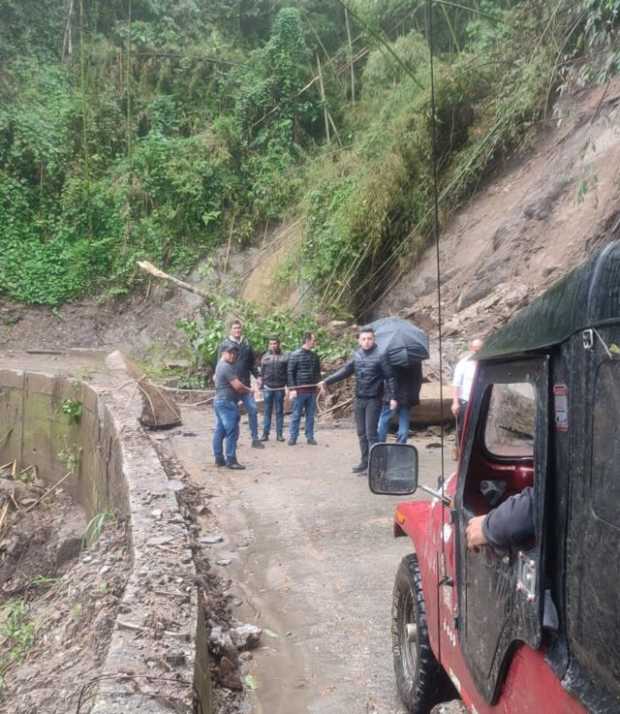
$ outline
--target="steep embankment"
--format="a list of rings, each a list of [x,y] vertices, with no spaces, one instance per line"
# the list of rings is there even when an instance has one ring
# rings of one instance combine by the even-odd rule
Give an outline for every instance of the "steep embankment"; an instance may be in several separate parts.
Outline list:
[[[620,226],[620,79],[605,86],[586,91],[562,102],[530,153],[510,164],[490,178],[480,192],[451,218],[441,234],[442,293],[448,360],[455,355],[470,335],[487,334],[578,263],[594,248],[615,236]],[[155,285],[128,301],[102,304],[92,301],[71,304],[55,309],[0,303],[0,346],[6,348],[120,345],[140,354],[156,343],[162,346],[183,344],[184,337],[173,327],[177,318],[194,315],[200,300],[189,294]],[[269,234],[259,246],[243,252],[221,248],[204,267],[195,270],[190,280],[221,293],[242,295],[268,309],[271,304],[297,304],[304,288],[297,283],[296,293],[278,292],[279,274],[300,239],[300,225],[294,222]],[[434,249],[429,248],[418,263],[401,275],[376,308],[376,314],[401,313],[433,332],[437,313]]]
[[[581,93],[557,106],[553,123],[541,135],[532,153],[508,166],[491,179],[475,199],[456,213],[443,230],[440,245],[444,329],[449,343],[489,333],[580,262],[596,247],[620,235],[620,80]],[[435,250],[429,247],[418,264],[399,277],[377,308],[377,314],[400,313],[431,329],[436,325],[437,307]]]

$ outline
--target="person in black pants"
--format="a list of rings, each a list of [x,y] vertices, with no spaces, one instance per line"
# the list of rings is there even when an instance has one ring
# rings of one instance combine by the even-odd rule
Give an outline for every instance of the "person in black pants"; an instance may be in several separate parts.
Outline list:
[[[283,431],[284,425],[284,407],[285,389],[287,381],[288,354],[282,352],[279,337],[270,337],[268,350],[263,356],[261,362],[261,377],[264,395],[263,433],[261,441],[268,441],[271,427],[272,413],[274,406],[276,415],[276,437],[279,442],[284,441]]]
[[[385,395],[394,409],[398,406],[394,401],[395,384],[392,371],[385,357],[381,355],[375,341],[375,335],[372,328],[368,327],[360,330],[358,337],[358,347],[349,361],[342,367],[323,381],[320,386],[324,390],[326,386],[342,380],[354,374],[356,378],[355,399],[355,417],[361,455],[360,463],[352,469],[354,473],[362,474],[367,470],[369,450],[372,445],[378,441],[377,429],[384,396],[384,382],[385,384]]]

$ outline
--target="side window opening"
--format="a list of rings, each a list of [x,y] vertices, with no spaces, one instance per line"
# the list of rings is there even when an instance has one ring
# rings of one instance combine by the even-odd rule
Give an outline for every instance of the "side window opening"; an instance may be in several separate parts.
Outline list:
[[[484,443],[487,451],[491,457],[502,458],[533,458],[536,409],[536,395],[532,384],[525,382],[523,383],[499,384],[492,385],[491,392],[484,433]]]
[[[536,411],[536,390],[531,382],[492,383],[487,388],[476,440],[477,444],[467,475],[464,494],[464,504],[473,515],[484,515],[510,497],[533,485],[534,479],[534,454]]]

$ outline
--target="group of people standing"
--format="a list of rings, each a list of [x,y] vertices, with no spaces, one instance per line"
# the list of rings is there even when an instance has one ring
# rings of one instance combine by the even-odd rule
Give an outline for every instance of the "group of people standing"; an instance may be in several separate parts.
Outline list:
[[[316,336],[310,332],[306,333],[300,348],[290,353],[283,353],[279,338],[274,336],[269,341],[268,348],[258,366],[252,347],[243,335],[243,326],[238,319],[231,324],[230,335],[220,344],[215,375],[216,393],[214,403],[216,426],[213,441],[215,464],[233,469],[243,469],[236,456],[240,417],[239,404],[243,404],[247,412],[253,448],[262,448],[270,438],[273,410],[276,418],[276,440],[284,441],[284,402],[286,393],[294,404],[289,426],[288,445],[295,446],[298,441],[302,417],[305,417],[305,435],[308,445],[317,445],[314,429],[317,394],[326,392],[329,385],[355,375],[355,419],[360,448],[360,461],[352,471],[361,475],[367,471],[370,447],[376,442],[385,441],[392,415],[399,414],[398,442],[405,443],[408,436],[410,407],[418,403],[422,377],[421,363],[409,369],[393,369],[377,347],[374,331],[369,327],[361,329],[358,336],[358,347],[348,362],[330,376],[322,380],[320,359],[316,351]],[[258,418],[254,392],[262,389],[264,396],[263,432],[259,437]],[[252,375],[256,381],[254,390],[251,386]]]

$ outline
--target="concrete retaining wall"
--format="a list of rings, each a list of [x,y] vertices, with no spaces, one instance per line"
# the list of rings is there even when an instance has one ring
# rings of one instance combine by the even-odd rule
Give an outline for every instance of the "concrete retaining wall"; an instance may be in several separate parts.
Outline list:
[[[138,424],[140,401],[127,398],[136,390],[120,388],[129,382],[121,355],[116,354],[107,361],[108,371],[92,385],[64,377],[14,370],[0,370],[0,465],[16,459],[21,467],[36,465],[40,476],[51,485],[73,469],[73,475],[63,484],[90,517],[109,510],[128,517],[131,544],[131,572],[119,609],[103,671],[92,684],[87,703],[80,711],[101,714],[159,714],[193,712],[192,697],[197,691],[204,714],[210,712],[207,652],[203,637],[197,649],[198,612],[194,568],[186,524],[178,508],[177,499],[151,443]],[[73,421],[61,408],[67,399],[81,402],[82,412],[79,421]]]

